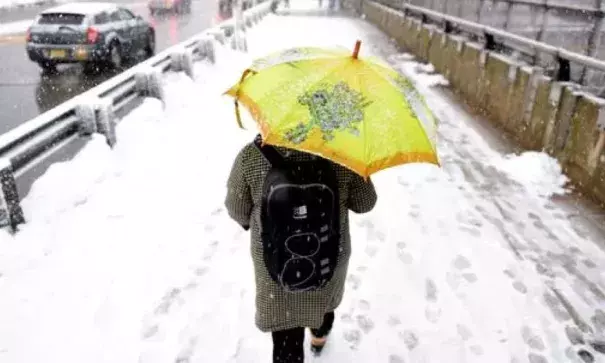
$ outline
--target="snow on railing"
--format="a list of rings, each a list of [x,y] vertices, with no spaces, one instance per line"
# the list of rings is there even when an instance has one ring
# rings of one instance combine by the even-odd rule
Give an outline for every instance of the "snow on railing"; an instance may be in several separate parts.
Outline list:
[[[230,40],[236,35],[234,19],[230,19],[164,51],[85,92],[30,120],[0,136],[0,228],[9,227],[13,232],[17,230],[17,226],[25,222],[17,186],[15,179],[45,160],[51,155],[76,141],[96,133],[104,135],[109,146],[113,147],[117,143],[115,128],[117,114],[126,113],[144,97],[152,97],[163,100],[164,94],[161,83],[161,76],[167,72],[183,72],[194,79],[193,61],[205,59],[213,63],[215,59],[214,43],[238,45]],[[270,12],[271,2],[267,1],[244,11],[242,28],[252,27]]]

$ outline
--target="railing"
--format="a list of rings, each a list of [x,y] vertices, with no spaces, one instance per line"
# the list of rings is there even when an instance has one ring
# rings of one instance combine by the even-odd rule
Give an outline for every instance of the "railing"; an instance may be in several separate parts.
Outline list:
[[[605,0],[380,0],[379,2],[390,7],[402,9],[404,5],[416,6],[477,23],[504,30],[517,35],[525,37],[554,46],[599,59],[605,60],[605,39],[602,35],[604,31],[605,7]],[[590,72],[587,68],[572,64],[570,75],[573,81],[583,85],[590,86],[595,93],[605,93],[605,72]],[[549,57],[536,57],[532,61],[541,66],[548,66],[553,63],[553,59]]]
[[[388,7],[402,11],[406,14],[418,17],[421,22],[434,23],[448,33],[464,33],[482,42],[487,50],[497,50],[515,57],[529,64],[547,63],[540,65],[555,78],[560,81],[572,81],[581,84],[580,80],[572,75],[574,67],[584,69],[589,73],[605,75],[605,61],[601,60],[546,43],[537,41],[499,28],[478,23],[422,7],[404,3],[386,5],[387,0],[380,0],[379,2]],[[597,84],[584,84],[584,90],[600,95],[603,93],[604,84],[601,82]]]
[[[170,71],[182,71],[192,76],[193,61],[197,59],[207,59],[214,63],[214,41],[223,43],[229,41],[234,47],[235,19],[232,18],[189,39],[172,47],[50,110],[0,136],[0,227],[10,227],[14,232],[18,225],[25,222],[20,202],[16,179],[61,149],[96,132],[104,135],[109,145],[113,147],[117,141],[115,130],[117,115],[127,112],[145,97],[164,99],[160,78],[163,73]],[[264,2],[245,11],[243,16],[244,24],[237,26],[243,28],[250,27],[256,23],[270,11],[271,2]]]

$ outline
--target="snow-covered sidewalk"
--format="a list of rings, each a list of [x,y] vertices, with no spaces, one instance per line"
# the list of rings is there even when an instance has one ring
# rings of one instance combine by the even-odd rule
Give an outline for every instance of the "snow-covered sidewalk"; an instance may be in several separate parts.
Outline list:
[[[493,363],[582,362],[576,353],[580,347],[594,354],[595,363],[605,358],[581,343],[573,347],[571,341],[605,332],[605,253],[588,237],[580,235],[549,197],[562,191],[564,180],[556,163],[543,154],[531,153],[506,158],[495,152],[465,121],[469,116],[446,100],[434,86],[445,81],[397,51],[377,29],[361,20],[320,16],[270,16],[248,33],[249,54],[218,47],[216,65],[196,64],[196,82],[179,73],[166,78],[166,107],[151,98],[118,125],[118,146],[111,151],[98,136],[71,162],[53,165],[35,184],[23,205],[29,222],[17,236],[0,235],[0,363],[51,363],[270,362],[271,339],[254,328],[254,287],[248,235],[230,221],[223,207],[227,174],[240,147],[255,135],[252,125],[246,132],[236,126],[232,100],[221,95],[241,74],[252,58],[292,45],[342,45],[350,49],[358,38],[363,42],[361,54],[385,55],[418,84],[440,121],[439,148],[443,169],[427,165],[409,165],[388,170],[373,176],[380,198],[373,213],[352,217],[353,252],[345,299],[338,311],[335,327],[324,355],[316,361],[334,362]]]

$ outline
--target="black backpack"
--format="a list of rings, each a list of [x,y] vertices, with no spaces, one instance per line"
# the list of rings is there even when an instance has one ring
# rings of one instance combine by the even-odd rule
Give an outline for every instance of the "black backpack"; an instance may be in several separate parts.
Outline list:
[[[324,287],[333,276],[337,263],[340,246],[340,220],[338,183],[333,166],[327,159],[319,158],[308,161],[299,161],[287,160],[273,147],[269,145],[262,146],[260,136],[253,141],[257,147],[271,166],[266,176],[262,190],[261,217],[261,235],[265,265],[271,278],[286,291],[293,292],[312,291]]]

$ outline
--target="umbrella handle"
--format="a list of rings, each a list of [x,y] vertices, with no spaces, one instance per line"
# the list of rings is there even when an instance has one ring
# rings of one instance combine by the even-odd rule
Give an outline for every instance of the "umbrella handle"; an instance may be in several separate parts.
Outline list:
[[[236,118],[238,125],[241,129],[245,129],[241,120],[241,116],[240,114],[238,98],[239,98],[240,94],[241,85],[247,76],[251,73],[255,73],[257,72],[251,69],[246,69],[243,73],[240,79],[238,88],[235,94],[235,98],[234,102]]]

